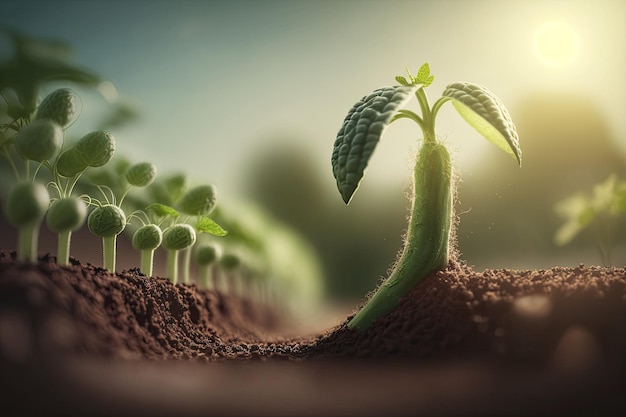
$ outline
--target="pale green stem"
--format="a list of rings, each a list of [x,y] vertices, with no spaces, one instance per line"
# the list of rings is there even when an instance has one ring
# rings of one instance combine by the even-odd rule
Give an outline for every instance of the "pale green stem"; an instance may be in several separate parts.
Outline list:
[[[178,256],[179,250],[168,250],[167,259],[167,276],[175,285],[178,280]]]
[[[191,251],[192,253],[191,246],[190,247],[184,250],[183,269],[183,283],[188,284],[192,283],[191,282],[191,275],[190,271],[191,261]]]
[[[58,234],[57,255],[57,264],[62,265],[69,265],[69,257],[71,237],[72,231],[68,229],[68,231],[61,232]]]
[[[35,224],[20,227],[18,233],[18,248],[17,259],[20,261],[25,262],[36,263],[37,262],[38,240],[39,236],[40,222],[33,223]]]
[[[141,255],[141,261],[140,268],[142,273],[147,276],[151,277],[153,273],[153,267],[154,249],[146,249],[140,251]]]
[[[108,269],[110,272],[115,273],[116,259],[116,241],[117,235],[110,237],[103,237],[103,258],[104,268]]]
[[[212,286],[211,280],[211,276],[210,272],[212,268],[212,264],[207,264],[205,265],[199,265],[198,268],[198,273],[200,284],[205,288],[211,288]]]

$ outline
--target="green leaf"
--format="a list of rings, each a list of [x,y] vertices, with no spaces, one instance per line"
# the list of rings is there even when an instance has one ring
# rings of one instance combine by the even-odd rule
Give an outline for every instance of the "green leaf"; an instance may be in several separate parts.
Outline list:
[[[415,79],[417,83],[422,84],[424,88],[425,87],[429,86],[433,82],[434,78],[434,76],[430,75],[430,71],[429,64],[425,63],[419,69]]]
[[[150,210],[154,212],[156,216],[160,217],[164,217],[168,216],[176,218],[181,214],[178,211],[171,207],[163,204],[157,203],[153,203],[146,207],[146,211]]]
[[[333,172],[339,190],[345,203],[348,204],[358,187],[370,158],[384,131],[400,108],[411,98],[413,93],[422,86],[420,85],[382,87],[365,96],[350,109],[338,133],[335,141],[331,159]]]
[[[205,216],[203,216],[198,218],[196,225],[196,229],[200,232],[208,233],[217,236],[225,236],[229,233],[225,230],[218,224],[210,218]]]
[[[398,83],[404,86],[408,86],[410,84],[405,78],[405,77],[400,76],[396,76],[395,78]]]
[[[480,134],[517,160],[521,166],[521,152],[517,130],[507,110],[501,101],[492,93],[483,86],[464,82],[457,82],[446,87],[442,96],[451,99],[455,108],[465,121],[477,130]]]

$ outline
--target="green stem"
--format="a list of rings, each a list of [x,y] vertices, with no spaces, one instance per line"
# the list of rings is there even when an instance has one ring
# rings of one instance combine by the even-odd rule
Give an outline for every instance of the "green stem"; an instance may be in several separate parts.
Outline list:
[[[206,264],[208,265],[199,265],[198,268],[198,275],[200,284],[205,288],[211,288],[212,284],[210,278],[210,273],[212,265],[210,264]]]
[[[143,274],[147,276],[151,277],[153,273],[153,267],[154,249],[146,249],[140,251],[141,255],[140,269]]]
[[[407,295],[412,288],[434,271],[442,269],[447,265],[453,204],[452,189],[452,171],[449,153],[443,144],[424,140],[415,164],[413,185],[414,193],[405,245],[400,257],[391,274],[367,303],[348,324],[348,327],[361,331],[369,327],[372,322],[395,309],[401,298]]]
[[[183,269],[183,283],[188,284],[190,284],[191,280],[190,268],[191,262],[191,247],[188,248],[184,250]]]
[[[110,272],[115,273],[116,259],[116,241],[117,235],[110,237],[103,237],[103,260],[104,268],[108,269]]]
[[[68,231],[61,232],[58,234],[57,255],[57,264],[62,265],[69,265],[69,258],[71,237],[72,231],[68,229]]]
[[[24,262],[37,263],[38,238],[39,236],[40,222],[36,222],[36,223],[19,228],[18,235],[18,250],[17,257],[18,261]]]
[[[170,280],[175,284],[177,283],[178,279],[178,256],[179,250],[168,250],[167,259],[167,275]]]

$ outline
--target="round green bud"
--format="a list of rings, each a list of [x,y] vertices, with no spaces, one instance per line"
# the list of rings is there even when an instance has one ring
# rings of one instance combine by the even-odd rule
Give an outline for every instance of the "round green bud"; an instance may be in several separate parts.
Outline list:
[[[62,146],[63,140],[63,129],[55,122],[48,119],[42,119],[34,121],[22,129],[15,137],[15,145],[17,150],[21,156],[27,159],[39,162],[52,159]]]
[[[7,198],[5,210],[7,219],[12,225],[19,228],[37,224],[43,219],[50,202],[50,196],[45,186],[39,183],[29,182],[18,182],[11,190]]]
[[[88,166],[87,162],[86,162],[75,152],[74,148],[70,148],[60,154],[55,163],[58,174],[64,177],[72,177],[80,173],[85,170]]]
[[[73,197],[59,199],[53,202],[48,210],[46,218],[46,223],[49,229],[55,233],[59,233],[67,231],[74,231],[82,226],[87,216],[87,206],[81,199]]]
[[[166,229],[163,235],[163,247],[167,250],[183,250],[193,245],[196,240],[196,232],[189,224],[176,224]]]
[[[222,256],[220,260],[220,264],[226,269],[231,270],[236,268],[240,265],[241,261],[239,257],[235,254],[231,253],[227,253]]]
[[[129,184],[138,187],[145,187],[151,184],[154,180],[157,174],[156,167],[154,164],[146,162],[142,163],[138,163],[130,166],[126,172],[125,177]]]
[[[217,194],[216,188],[212,185],[202,185],[193,188],[183,195],[178,204],[182,212],[189,215],[207,215],[211,213],[216,206]]]
[[[87,222],[89,230],[95,235],[99,237],[111,237],[119,235],[125,228],[126,224],[126,219],[125,214],[121,208],[111,204],[108,204],[95,208],[89,215]]]
[[[76,144],[74,149],[78,156],[83,159],[86,164],[91,167],[99,167],[104,165],[110,161],[114,154],[116,146],[115,140],[112,134],[107,131],[102,130],[92,132],[82,137]]]
[[[221,258],[222,254],[221,247],[216,244],[205,244],[198,247],[195,252],[195,258],[197,263],[201,265],[208,265],[213,263],[217,261]]]
[[[74,118],[76,114],[76,97],[70,89],[66,88],[62,88],[54,91],[46,96],[40,104],[37,110],[36,119],[49,119],[57,123],[63,128],[67,127]]]
[[[163,233],[160,228],[160,227],[154,224],[147,224],[137,229],[132,238],[132,245],[134,249],[141,250],[153,250],[157,248],[161,245],[163,237]]]

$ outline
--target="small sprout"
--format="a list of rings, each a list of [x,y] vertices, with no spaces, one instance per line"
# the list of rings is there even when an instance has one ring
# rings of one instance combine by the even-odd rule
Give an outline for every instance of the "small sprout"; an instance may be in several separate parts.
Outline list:
[[[153,270],[153,263],[154,251],[161,245],[163,238],[163,233],[160,227],[154,224],[146,224],[137,229],[132,238],[132,246],[141,252],[141,271],[147,276],[152,276]]]
[[[44,119],[34,121],[22,129],[15,137],[15,145],[17,150],[22,157],[26,159],[39,162],[51,160],[57,153],[61,147],[63,142],[63,130],[58,124],[51,120]]]
[[[444,145],[438,139],[435,132],[435,119],[442,105],[450,101],[462,118],[488,140],[510,155],[521,165],[521,153],[516,129],[506,109],[497,97],[484,87],[469,83],[454,83],[447,86],[442,95],[431,108],[424,90],[434,79],[427,64],[423,64],[415,77],[408,73],[409,78],[395,77],[401,85],[379,88],[356,103],[349,111],[337,135],[332,154],[332,166],[338,189],[345,203],[350,202],[359,185],[370,158],[386,127],[395,120],[406,118],[414,121],[422,130],[424,137],[416,158],[413,173],[413,192],[408,227],[404,246],[398,260],[389,276],[349,323],[347,327],[361,331],[369,327],[373,321],[395,309],[400,299],[430,274],[445,267],[449,259],[454,194],[452,166],[449,153]],[[422,115],[401,108],[410,100],[412,94],[416,96]]]
[[[103,257],[104,267],[115,273],[116,255],[116,237],[126,228],[126,218],[125,214],[121,208],[112,204],[106,204],[97,207],[89,214],[87,222],[89,230],[95,235],[103,239]]]
[[[36,119],[49,119],[55,122],[63,128],[67,128],[77,114],[76,97],[70,89],[66,88],[62,88],[54,91],[45,97],[38,107],[36,115]]]
[[[7,219],[12,225],[18,229],[18,260],[25,262],[36,262],[39,232],[40,224],[44,217],[50,201],[50,197],[46,187],[39,183],[27,181],[17,183],[12,189],[9,194],[6,203],[6,215]]]
[[[125,175],[126,179],[130,185],[138,187],[145,187],[151,184],[154,180],[157,174],[156,167],[154,164],[146,162],[133,165],[128,168]]]
[[[169,278],[173,283],[177,283],[178,279],[178,255],[181,250],[185,250],[193,246],[196,240],[196,232],[189,224],[175,224],[166,229],[163,235],[163,240],[162,244],[164,249],[168,250],[167,265],[167,274]]]
[[[217,195],[217,189],[212,185],[202,185],[193,188],[183,195],[178,203],[179,208],[183,213],[194,216],[203,216],[208,215],[212,212],[216,205]]]
[[[103,130],[98,130],[90,133],[82,137],[74,146],[74,150],[79,158],[80,158],[90,167],[99,167],[104,165],[110,161],[114,154],[116,145],[115,140],[110,132]]]
[[[212,243],[208,243],[197,247],[195,253],[195,260],[199,267],[199,276],[201,285],[207,288],[211,287],[210,279],[211,281],[211,268],[217,264],[220,260],[222,255],[222,250],[219,245]],[[213,287],[216,287],[214,282]]]
[[[46,222],[49,229],[58,235],[58,240],[57,263],[61,265],[69,265],[69,256],[71,237],[72,232],[78,230],[83,224],[87,216],[87,206],[81,199],[74,197],[66,197],[54,201],[48,210],[46,218]]]

